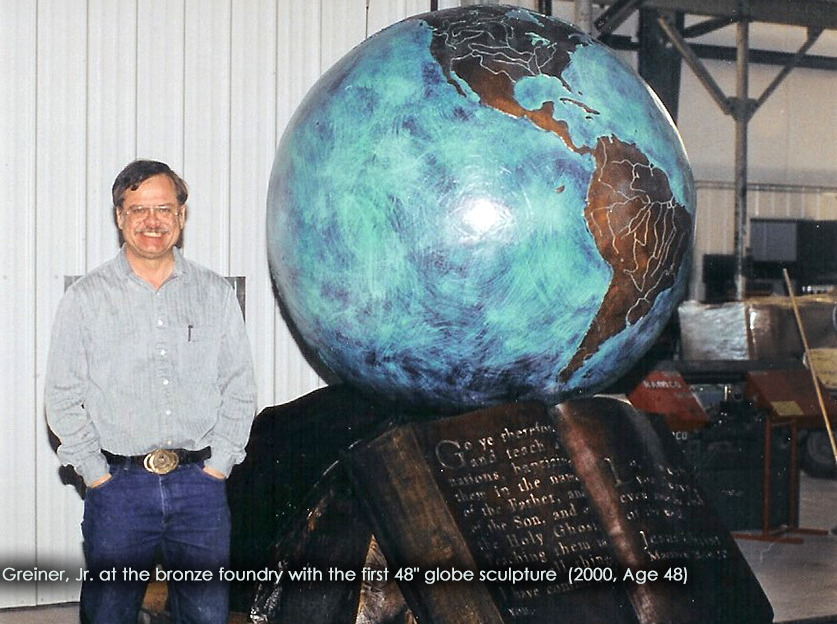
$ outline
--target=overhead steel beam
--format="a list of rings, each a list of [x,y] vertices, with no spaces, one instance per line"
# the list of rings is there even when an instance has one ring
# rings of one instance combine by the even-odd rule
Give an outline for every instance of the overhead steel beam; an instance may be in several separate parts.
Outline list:
[[[745,18],[753,22],[761,22],[829,29],[837,29],[837,0],[758,0],[749,3],[749,7],[743,11],[738,0],[643,0],[642,7],[668,11],[680,11],[688,14],[722,18]],[[597,4],[609,6],[619,3],[623,0],[596,0]]]
[[[730,47],[690,43],[691,48],[700,59],[709,60],[735,61],[736,57],[735,48]],[[793,59],[794,55],[790,53],[756,49],[751,49],[749,59],[751,64],[787,66]],[[837,71],[837,58],[818,55],[806,55],[794,65],[801,68]]]
[[[599,36],[610,34],[620,26],[643,3],[643,0],[616,0],[612,5],[601,14],[594,22],[594,26]]]
[[[688,65],[716,103],[725,114],[732,115],[734,111],[729,99],[683,37],[672,23],[666,17],[661,15],[658,19],[658,23]]]
[[[769,85],[755,103],[753,113],[763,104],[787,76],[801,61],[805,56],[807,52],[814,44],[822,33],[822,29],[809,29],[808,37],[797,53],[790,60]]]
[[[736,55],[735,47],[701,44],[689,42],[689,46],[698,58],[706,60],[736,61]],[[792,62],[795,55],[790,53],[758,49],[751,49],[749,57],[750,64],[785,66]],[[794,67],[820,70],[837,71],[837,57],[807,54],[796,63]],[[613,49],[631,51],[639,51],[640,43],[627,36],[613,34],[599,37],[600,41]]]
[[[735,23],[735,18],[725,17],[721,17],[719,18],[712,18],[685,28],[682,31],[683,36],[688,39],[690,38],[697,37],[716,31],[729,25]]]

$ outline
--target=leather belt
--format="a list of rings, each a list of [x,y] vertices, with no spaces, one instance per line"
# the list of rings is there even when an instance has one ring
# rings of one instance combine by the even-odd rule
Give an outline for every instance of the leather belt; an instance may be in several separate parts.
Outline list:
[[[195,463],[211,458],[211,450],[208,446],[204,448],[197,451],[192,451],[184,449],[156,449],[144,455],[128,456],[114,454],[107,451],[102,451],[109,464],[116,465],[126,465],[134,467],[141,467],[149,472],[159,475],[164,475],[171,472],[180,465]]]

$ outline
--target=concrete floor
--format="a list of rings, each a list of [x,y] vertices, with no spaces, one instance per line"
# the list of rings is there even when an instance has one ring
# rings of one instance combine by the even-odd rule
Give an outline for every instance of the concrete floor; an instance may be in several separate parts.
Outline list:
[[[738,543],[765,591],[774,609],[776,623],[817,624],[837,624],[837,535],[828,533],[823,535],[795,534],[804,540],[801,544],[759,541],[739,538]],[[802,474],[800,481],[801,502],[800,507],[800,527],[829,530],[837,525],[837,481],[813,479]],[[0,624],[78,624],[77,604],[70,604],[24,609],[0,610]]]
[[[738,544],[760,582],[772,605],[775,615],[774,622],[786,622],[811,619],[815,622],[837,623],[837,534],[813,535],[798,533],[787,536],[803,538],[803,544],[795,544],[738,539]],[[829,530],[837,526],[837,480],[812,479],[803,473],[800,479],[800,527],[805,528]]]

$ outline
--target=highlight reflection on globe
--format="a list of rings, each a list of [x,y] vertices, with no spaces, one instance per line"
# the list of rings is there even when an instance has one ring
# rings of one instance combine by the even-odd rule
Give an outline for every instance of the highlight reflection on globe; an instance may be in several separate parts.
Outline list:
[[[602,388],[633,365],[658,335],[685,288],[694,213],[694,184],[680,137],[658,101],[633,70],[603,46],[567,23],[518,8],[487,6],[443,10],[409,18],[373,36],[351,51],[315,84],[292,118],[276,153],[268,197],[268,241],[271,270],[281,301],[303,340],[338,376],[359,388],[394,399],[443,408],[470,408],[514,399],[538,399],[551,403]]]

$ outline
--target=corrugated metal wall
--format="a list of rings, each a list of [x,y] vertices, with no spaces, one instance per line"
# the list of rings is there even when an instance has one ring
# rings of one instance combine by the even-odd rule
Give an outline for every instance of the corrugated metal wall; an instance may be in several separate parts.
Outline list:
[[[247,277],[247,323],[256,362],[260,407],[290,400],[322,384],[302,358],[275,306],[266,261],[264,206],[275,146],[293,110],[318,76],[365,36],[408,15],[428,11],[431,0],[0,0],[0,221],[5,243],[0,248],[0,303],[4,312],[0,337],[3,425],[0,448],[4,469],[0,473],[0,564],[70,569],[81,565],[80,498],[72,486],[63,484],[43,410],[43,374],[53,316],[64,287],[64,276],[81,274],[116,254],[118,237],[111,214],[109,188],[120,167],[137,156],[165,160],[184,175],[192,191],[185,254],[223,274]],[[0,607],[76,600],[76,584],[0,584]],[[727,249],[717,236],[731,237],[730,201],[705,199],[726,190],[703,187],[699,199],[719,209],[698,221],[698,241],[712,251]],[[697,91],[685,80],[682,113],[688,150],[706,171],[719,154],[689,103]],[[572,3],[555,2],[555,15],[571,19]],[[818,104],[821,117],[833,116],[833,99]],[[833,175],[834,162],[818,163],[816,167]],[[455,0],[441,0],[440,8],[459,5]],[[511,3],[534,7],[536,0]],[[785,166],[807,167],[795,161]]]
[[[0,539],[0,556],[12,566],[15,562],[31,565],[36,556],[35,523],[37,471],[35,461],[37,432],[36,419],[38,400],[36,366],[36,307],[35,204],[36,62],[35,48],[36,16],[35,11],[4,1],[0,15],[0,134],[0,229],[3,233],[3,243],[0,247],[0,303],[3,313],[0,341],[0,396],[2,403],[3,432],[0,438],[0,454],[3,458],[3,468],[0,472],[0,526],[5,528]],[[14,585],[0,582],[0,605],[30,603],[35,599],[35,587]]]

